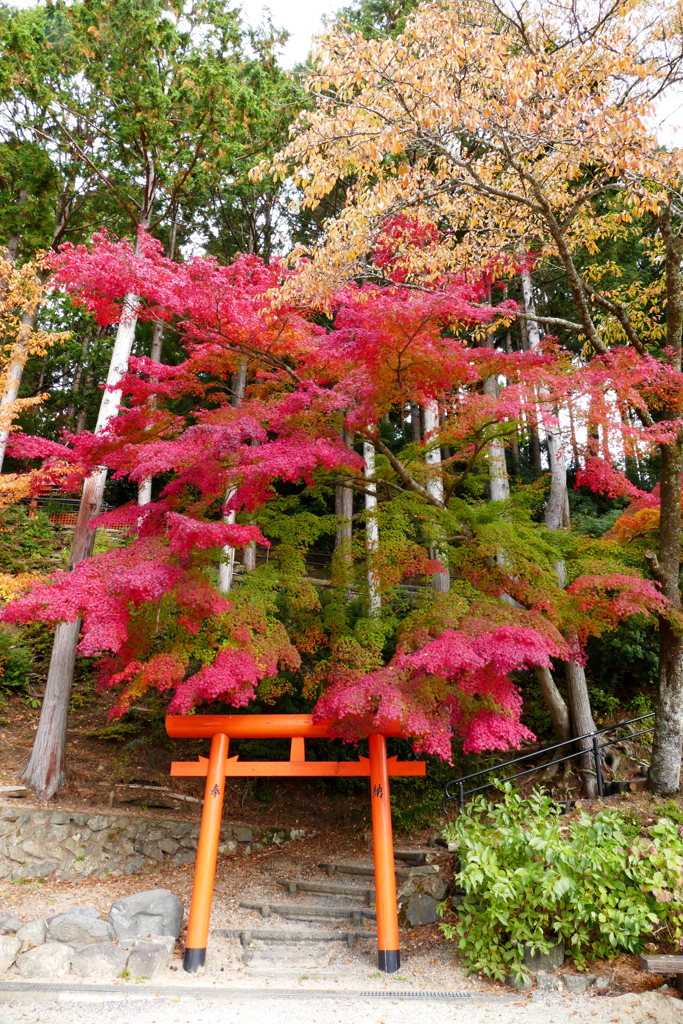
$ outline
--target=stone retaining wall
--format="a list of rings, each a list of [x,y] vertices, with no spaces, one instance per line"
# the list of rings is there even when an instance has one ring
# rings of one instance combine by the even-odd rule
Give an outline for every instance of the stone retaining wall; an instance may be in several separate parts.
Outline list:
[[[180,865],[194,862],[200,821],[142,817],[111,813],[86,813],[11,806],[0,806],[0,879],[44,878],[50,876],[70,880],[120,874],[130,874],[164,864]],[[222,828],[219,856],[243,854],[304,837],[303,829],[261,828],[227,821]]]

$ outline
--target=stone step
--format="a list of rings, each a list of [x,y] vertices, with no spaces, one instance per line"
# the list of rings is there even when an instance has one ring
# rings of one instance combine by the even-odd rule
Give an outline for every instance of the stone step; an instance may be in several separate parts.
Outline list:
[[[322,862],[317,866],[331,877],[337,874],[347,874],[368,877],[374,877],[374,868],[373,864],[352,863]],[[399,862],[395,864],[395,877],[400,880],[437,874],[439,869],[437,864],[427,864],[407,867]]]
[[[278,984],[278,986],[286,987],[295,982],[311,979],[317,982],[324,981],[331,982],[339,980],[339,972],[331,965],[327,965],[303,961],[299,964],[290,965],[286,963],[275,962],[271,963],[256,961],[252,963],[246,963],[242,973],[244,977],[256,979],[268,979]]]
[[[329,943],[325,945],[320,944],[295,945],[284,945],[276,944],[265,946],[251,946],[242,950],[242,961],[252,969],[261,970],[267,973],[277,969],[278,973],[289,970],[298,973],[303,969],[317,972],[328,967],[334,955],[334,947]]]
[[[394,849],[394,858],[407,864],[413,866],[423,865],[431,862],[435,857],[434,851],[430,851],[419,849]]]
[[[359,939],[377,940],[375,932],[353,929],[328,931],[309,929],[304,930],[270,929],[255,929],[235,928],[233,929],[216,929],[214,933],[220,937],[239,938],[242,946],[248,948],[254,942],[274,943],[290,945],[297,945],[305,943],[313,943],[346,942],[350,948],[354,948]]]
[[[347,896],[365,900],[368,905],[372,905],[375,897],[374,885],[365,886],[351,882],[341,882],[294,879],[280,880],[279,884],[287,890],[292,896],[299,892],[303,892],[341,897]]]
[[[290,903],[280,904],[261,901],[244,901],[239,904],[241,908],[260,911],[262,917],[267,918],[273,914],[291,920],[305,920],[309,921],[326,920],[349,920],[353,923],[360,925],[363,919],[375,920],[376,916],[375,911],[365,906],[339,906],[319,904],[294,904]]]

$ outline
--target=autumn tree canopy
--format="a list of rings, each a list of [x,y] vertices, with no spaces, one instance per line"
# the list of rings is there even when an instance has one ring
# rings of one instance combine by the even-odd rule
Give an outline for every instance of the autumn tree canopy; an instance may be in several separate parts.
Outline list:
[[[70,463],[75,480],[99,465],[134,481],[152,474],[163,481],[156,499],[142,506],[132,503],[102,516],[92,525],[125,526],[131,534],[127,546],[86,560],[6,606],[4,621],[84,619],[80,652],[102,656],[102,685],[123,687],[119,712],[150,686],[173,691],[170,710],[183,711],[218,698],[239,707],[253,698],[258,684],[284,673],[318,700],[316,714],[335,719],[340,735],[350,737],[399,717],[419,748],[450,758],[452,732],[471,750],[507,748],[530,734],[520,723],[521,699],[509,674],[524,667],[545,666],[568,650],[566,635],[599,633],[625,615],[661,610],[666,603],[654,586],[630,571],[614,549],[586,548],[573,567],[570,591],[560,588],[552,565],[559,552],[551,534],[522,507],[496,521],[466,497],[482,451],[501,426],[513,420],[539,384],[554,394],[573,386],[554,351],[505,354],[470,342],[514,311],[509,301],[490,304],[491,280],[444,275],[430,292],[395,284],[344,287],[333,297],[331,321],[323,327],[291,301],[272,308],[271,291],[294,276],[285,267],[244,256],[227,268],[205,258],[175,264],[146,235],[136,247],[101,236],[90,249],[68,246],[52,261],[58,279],[103,322],[118,320],[123,296],[132,289],[142,297],[141,316],[176,324],[182,333],[187,357],[175,367],[135,358],[122,384],[127,405],[103,433],[66,436],[60,444],[22,436],[13,442],[14,456],[46,458],[45,480],[50,481],[50,460]],[[340,472],[363,490],[360,456],[342,439],[344,431],[365,436],[383,460],[378,481],[388,494],[379,505],[380,551],[359,553],[379,579],[387,613],[351,623],[338,608],[312,641],[310,611],[322,612],[320,600],[302,580],[306,541],[287,538],[270,508],[291,492],[305,505]],[[409,399],[439,402],[450,416],[440,439],[450,450],[441,501],[429,491],[425,445],[381,437],[381,418],[398,423]],[[272,576],[224,595],[216,588],[216,563],[225,545],[242,547],[253,542],[272,547],[272,566],[295,577],[285,587],[289,611],[277,614]],[[403,579],[433,575],[442,567],[427,551],[429,536],[445,536],[451,563],[460,569],[448,595],[426,594],[397,626],[391,602]],[[227,382],[245,356],[254,364],[254,375],[239,407],[233,404]],[[481,387],[494,373],[505,377],[506,386],[493,399]],[[490,561],[503,548],[506,559]]]
[[[525,5],[360,1],[341,13],[306,69],[291,77],[277,66],[278,31],[245,32],[236,14],[193,0],[179,7],[149,0],[134,12],[127,0],[85,0],[73,5],[0,12],[0,215],[15,276],[38,243],[65,245],[49,259],[53,290],[6,328],[39,338],[69,325],[74,338],[57,358],[22,348],[17,390],[23,427],[8,443],[13,471],[1,480],[34,496],[85,483],[67,572],[33,587],[3,610],[4,620],[58,622],[44,707],[27,779],[48,797],[60,780],[73,649],[100,659],[100,684],[116,689],[119,714],[153,686],[180,712],[222,699],[236,707],[293,694],[351,738],[399,717],[419,748],[449,758],[454,739],[470,752],[516,746],[531,734],[521,719],[520,681],[537,680],[557,738],[593,733],[591,645],[627,621],[656,623],[659,633],[659,699],[651,782],[660,794],[678,789],[683,728],[683,644],[680,627],[682,284],[681,156],[655,138],[653,104],[680,79],[681,11],[674,2]],[[609,507],[609,531],[570,519],[582,502]],[[97,526],[123,530],[123,545],[90,558]],[[56,416],[30,417],[35,398],[54,382]],[[121,16],[132,18],[130,36],[119,35]],[[98,516],[105,490],[115,508]],[[294,107],[301,112],[283,143]]]
[[[661,462],[661,508],[658,555],[648,559],[649,569],[673,607],[680,608],[681,486],[683,443],[679,398],[683,325],[683,217],[680,203],[681,151],[662,148],[653,129],[654,101],[680,79],[681,7],[674,2],[655,12],[650,3],[581,5],[569,2],[528,8],[487,4],[423,4],[397,36],[370,39],[342,24],[324,38],[308,86],[315,103],[299,117],[290,143],[268,167],[296,182],[305,203],[314,207],[343,180],[346,200],[294,286],[302,296],[329,296],[348,276],[381,277],[383,271],[373,254],[386,219],[407,214],[427,231],[432,224],[441,229],[431,243],[405,252],[407,280],[424,281],[485,264],[503,275],[531,256],[535,266],[561,272],[574,314],[562,317],[522,310],[527,323],[575,335],[585,352],[608,359],[622,346],[641,359],[648,372],[668,378],[663,391],[625,395],[625,379],[616,375],[604,383],[621,407],[627,456],[633,451],[633,432]],[[683,643],[667,616],[661,618],[658,722],[650,778],[661,794],[678,791],[683,730]],[[613,260],[596,258],[602,250],[638,232],[649,238],[647,288]]]

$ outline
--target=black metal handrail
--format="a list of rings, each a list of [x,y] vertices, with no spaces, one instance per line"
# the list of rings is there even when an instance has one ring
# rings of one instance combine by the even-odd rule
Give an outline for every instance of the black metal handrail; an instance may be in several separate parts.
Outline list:
[[[501,782],[507,782],[537,772],[539,764],[501,779],[497,777],[480,785],[465,789],[465,783],[520,763],[540,758],[549,753],[570,746],[575,746],[585,740],[590,740],[590,749],[573,750],[569,753],[542,764],[545,768],[571,760],[588,753],[592,754],[595,770],[598,794],[602,798],[605,793],[601,751],[620,742],[653,732],[655,725],[606,742],[600,742],[599,738],[605,734],[654,717],[654,712],[640,716],[611,725],[587,734],[564,741],[475,772],[450,780],[445,787],[444,811],[449,802],[457,799],[461,809],[464,807],[465,797],[492,787]]]

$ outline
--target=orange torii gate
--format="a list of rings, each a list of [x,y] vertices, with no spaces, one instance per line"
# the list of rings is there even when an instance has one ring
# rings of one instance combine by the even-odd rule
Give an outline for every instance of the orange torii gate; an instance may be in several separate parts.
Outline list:
[[[166,718],[166,732],[173,738],[211,738],[210,756],[194,762],[172,762],[170,775],[206,777],[206,781],[184,958],[184,971],[196,972],[205,961],[226,777],[263,777],[368,776],[370,781],[376,899],[378,960],[380,970],[393,974],[400,966],[398,921],[388,776],[425,776],[425,762],[400,762],[386,753],[386,737],[404,737],[404,733],[397,724],[383,733],[368,735],[369,758],[360,757],[357,761],[312,762],[305,759],[305,738],[331,738],[330,722],[314,723],[311,715],[170,716]],[[237,756],[228,757],[229,738],[287,738],[291,740],[290,760],[277,762],[241,762]]]

